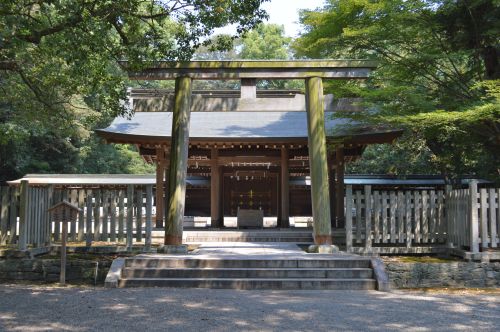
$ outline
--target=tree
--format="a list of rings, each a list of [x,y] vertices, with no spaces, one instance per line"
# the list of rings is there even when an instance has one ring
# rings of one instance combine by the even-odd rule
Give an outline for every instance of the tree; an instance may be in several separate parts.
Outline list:
[[[238,54],[241,59],[268,60],[274,60],[278,59],[285,60],[293,58],[290,50],[291,38],[284,35],[285,31],[283,25],[273,24],[260,24],[254,29],[246,33],[239,43],[240,51]],[[262,80],[258,82],[258,87],[262,89],[303,89],[303,82],[299,81],[281,80]]]
[[[18,163],[14,161],[26,158],[16,154],[29,151],[32,140],[53,142],[51,138],[59,142],[49,147],[71,145],[61,153],[73,154],[78,153],[78,146],[89,137],[90,131],[99,121],[108,120],[119,114],[127,113],[125,93],[128,80],[118,60],[128,60],[130,68],[137,68],[158,60],[188,60],[197,47],[205,42],[215,28],[235,23],[239,35],[250,29],[267,16],[259,7],[264,0],[98,0],[65,0],[57,1],[45,0],[27,1],[5,0],[0,3],[0,145],[2,170],[0,180],[5,180],[4,174],[19,174],[40,168],[32,168],[29,163]],[[49,171],[67,171],[56,167],[49,163]],[[222,42],[211,46],[219,49],[228,45]],[[15,151],[11,146],[19,146]]]
[[[491,18],[500,16],[500,8],[494,0],[460,1],[452,1],[396,0],[375,1],[363,0],[330,0],[321,11],[303,11],[300,19],[306,30],[294,44],[298,56],[326,58],[365,58],[379,60],[379,67],[369,81],[363,83],[334,81],[326,84],[326,89],[338,96],[352,96],[363,97],[367,108],[373,111],[351,115],[363,121],[381,122],[404,128],[424,140],[442,174],[452,176],[470,173],[491,178],[498,178],[500,159],[500,113],[498,88],[499,80],[487,80],[495,77],[496,69],[487,63],[488,57],[480,56],[486,49],[499,47],[498,40],[491,36],[498,36],[498,21]],[[475,36],[472,40],[467,26],[481,20],[484,13],[487,22],[483,25],[476,24],[473,31]]]

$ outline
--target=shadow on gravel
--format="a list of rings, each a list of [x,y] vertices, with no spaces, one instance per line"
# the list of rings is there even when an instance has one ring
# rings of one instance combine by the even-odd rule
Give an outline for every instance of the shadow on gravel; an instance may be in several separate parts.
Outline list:
[[[500,296],[496,294],[437,294],[418,292],[403,292],[383,293],[372,291],[244,291],[228,290],[149,288],[137,289],[65,288],[19,285],[0,285],[0,331],[38,331],[42,330],[73,331],[121,331],[125,330],[144,331],[182,330],[186,331],[283,330],[300,331],[313,329],[322,331],[331,330],[451,330],[496,330],[500,324]]]

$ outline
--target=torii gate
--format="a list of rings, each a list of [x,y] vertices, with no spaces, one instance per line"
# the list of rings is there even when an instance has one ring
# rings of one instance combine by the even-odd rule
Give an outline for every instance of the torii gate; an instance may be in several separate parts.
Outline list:
[[[189,131],[191,104],[192,81],[196,79],[205,80],[242,80],[242,95],[255,90],[255,82],[259,79],[304,79],[306,91],[306,106],[308,126],[308,137],[313,223],[313,232],[315,244],[332,244],[329,188],[326,139],[324,123],[323,88],[322,79],[365,79],[376,66],[376,62],[363,60],[305,60],[289,61],[273,60],[253,61],[238,60],[230,61],[158,62],[153,66],[137,72],[129,72],[129,78],[139,80],[175,80],[175,99],[173,111],[171,147],[168,188],[168,214],[165,225],[164,245],[182,245],[183,220],[185,203],[186,181],[188,161]]]

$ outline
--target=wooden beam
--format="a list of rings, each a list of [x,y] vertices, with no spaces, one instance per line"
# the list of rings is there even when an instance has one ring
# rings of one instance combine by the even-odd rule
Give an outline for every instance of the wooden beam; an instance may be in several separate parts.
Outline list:
[[[325,127],[324,122],[323,97],[323,86],[321,77],[314,77],[306,79],[306,102],[308,126],[308,135],[309,157],[311,184],[311,194],[314,229],[314,243],[319,245],[332,243],[331,231],[330,207],[328,177],[327,153]]]
[[[169,193],[168,216],[165,228],[165,234],[164,245],[177,245],[182,244],[183,221],[185,205],[186,182],[188,161],[189,130],[192,82],[191,78],[184,76],[176,78],[175,83],[175,104],[173,109],[172,132],[172,139],[170,156],[169,179]]]
[[[264,157],[256,156],[236,156],[232,157],[219,157],[218,160],[218,164],[221,165],[225,165],[233,163],[235,164],[240,163],[240,164],[247,163],[247,164],[254,163],[266,163],[277,164],[281,162],[281,157],[279,156],[274,157],[262,156]]]
[[[278,60],[263,60],[259,61],[251,60],[239,60],[235,61],[201,61],[179,62],[157,62],[154,66],[138,71],[129,71],[129,78],[140,80],[147,80],[176,79],[177,77],[188,76],[193,79],[218,79],[222,80],[229,79],[260,79],[287,79],[308,78],[315,77],[352,79],[353,78],[367,78],[371,70],[377,66],[377,62],[364,60],[294,60],[290,61]],[[125,67],[128,65],[125,61],[121,64]]]
[[[288,160],[289,162],[288,150],[285,146],[281,150],[281,192],[280,190],[281,198],[281,210],[280,223],[280,227],[285,228],[289,227],[289,169]]]

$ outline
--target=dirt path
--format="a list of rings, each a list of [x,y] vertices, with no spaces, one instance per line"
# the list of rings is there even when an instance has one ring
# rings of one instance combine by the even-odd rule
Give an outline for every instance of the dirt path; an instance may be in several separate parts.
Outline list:
[[[226,331],[245,330],[249,331],[362,330],[400,330],[437,331],[458,330],[497,331],[500,324],[500,293],[424,291],[382,293],[373,291],[365,292],[331,291],[240,291],[230,290],[154,288],[142,289],[65,288],[22,285],[0,285],[0,331],[160,331]]]

